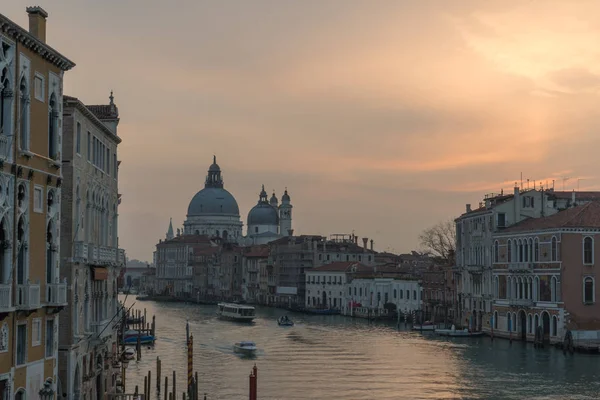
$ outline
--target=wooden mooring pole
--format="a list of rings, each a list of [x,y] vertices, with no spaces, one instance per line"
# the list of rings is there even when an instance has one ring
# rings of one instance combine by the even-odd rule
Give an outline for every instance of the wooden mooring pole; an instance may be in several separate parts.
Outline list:
[[[158,393],[160,393],[161,375],[161,361],[159,357],[157,355],[156,364],[157,373],[156,388]]]

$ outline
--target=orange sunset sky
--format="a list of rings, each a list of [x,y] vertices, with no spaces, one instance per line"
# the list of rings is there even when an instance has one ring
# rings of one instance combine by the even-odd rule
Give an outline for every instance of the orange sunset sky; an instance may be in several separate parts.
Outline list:
[[[287,185],[294,207],[294,230],[299,234],[355,233],[375,240],[375,249],[402,252],[417,248],[421,229],[464,212],[465,203],[477,204],[485,193],[511,189],[520,178],[556,182],[556,189],[570,189],[600,190],[597,174],[600,118],[600,1],[509,1],[218,0],[212,1],[173,0],[43,0],[36,2],[48,12],[47,42],[78,65],[65,76],[65,92],[89,104],[107,103],[111,88],[120,112],[120,191],[124,198],[119,210],[120,247],[126,248],[129,257],[151,261],[155,243],[164,236],[171,216],[176,227],[182,226],[190,199],[202,186],[214,153],[224,173],[225,186],[237,199],[244,222],[249,209],[256,204],[262,183],[279,197]],[[3,1],[0,13],[27,28],[26,1]]]

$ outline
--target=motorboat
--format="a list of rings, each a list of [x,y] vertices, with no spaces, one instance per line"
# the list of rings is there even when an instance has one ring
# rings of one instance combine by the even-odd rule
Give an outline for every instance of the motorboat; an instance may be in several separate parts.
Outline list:
[[[422,324],[417,324],[413,325],[412,330],[421,331],[435,331],[435,325],[434,323],[430,321],[427,321]]]
[[[256,353],[257,348],[255,343],[250,341],[240,341],[242,342],[235,343],[233,347],[234,348],[234,352],[243,354],[248,355],[252,355]]]
[[[255,309],[253,306],[237,304],[227,303],[218,303],[217,308],[217,315],[222,319],[240,322],[251,322],[255,317]]]
[[[476,332],[471,332],[466,328],[462,330],[456,330],[454,324],[451,329],[436,329],[434,332],[440,336],[457,337],[472,337],[483,336],[484,332],[480,331]]]
[[[125,359],[130,360],[134,359],[136,355],[136,350],[134,349],[135,348],[129,347],[124,350],[123,355]]]
[[[279,317],[277,321],[279,326],[294,326],[294,322],[286,316]]]

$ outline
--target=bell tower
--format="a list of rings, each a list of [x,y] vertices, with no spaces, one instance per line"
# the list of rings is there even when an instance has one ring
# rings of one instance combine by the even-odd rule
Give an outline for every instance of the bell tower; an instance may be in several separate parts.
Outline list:
[[[281,204],[279,207],[279,219],[280,223],[279,230],[279,234],[283,236],[287,236],[292,228],[292,209],[293,207],[290,202],[290,197],[286,188],[284,193],[281,199]]]

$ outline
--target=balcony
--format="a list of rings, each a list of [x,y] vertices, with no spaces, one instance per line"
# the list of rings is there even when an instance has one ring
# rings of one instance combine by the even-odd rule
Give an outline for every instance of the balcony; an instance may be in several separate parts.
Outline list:
[[[12,284],[0,284],[0,314],[13,311],[12,302]]]
[[[525,262],[521,262],[519,263],[509,263],[508,268],[509,271],[519,272],[523,273],[524,272],[532,272],[534,268],[534,263]]]
[[[102,339],[102,340],[112,335],[113,333],[113,321],[110,319],[107,319],[93,323],[92,324],[92,329],[94,334],[96,338]]]
[[[89,243],[86,243],[82,241],[76,241],[74,247],[74,252],[73,257],[75,262],[88,263],[96,265],[113,266],[123,266],[125,261],[125,254],[124,250],[108,246],[100,246]]]
[[[123,249],[118,249],[117,254],[117,266],[124,266],[125,264],[125,250]]]
[[[83,263],[87,263],[88,255],[88,244],[84,242],[80,241],[75,241],[74,244],[74,250],[73,257],[75,262]]]
[[[53,307],[61,307],[67,305],[67,286],[66,282],[62,283],[46,284],[46,306]]]
[[[532,307],[533,305],[533,300],[529,299],[509,299],[508,302],[509,306],[514,307]]]
[[[22,310],[33,310],[41,308],[40,299],[40,284],[25,284],[17,285],[17,291],[16,308]]]

